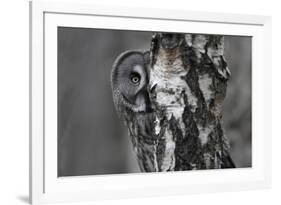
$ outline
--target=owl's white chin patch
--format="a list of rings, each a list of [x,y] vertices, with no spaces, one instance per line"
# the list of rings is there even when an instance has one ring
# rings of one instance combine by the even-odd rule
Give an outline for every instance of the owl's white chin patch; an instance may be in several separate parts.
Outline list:
[[[131,109],[135,112],[145,112],[146,111],[146,107],[145,104],[142,104],[138,106],[135,106]]]
[[[136,99],[135,105],[133,107],[133,111],[138,112],[145,112],[146,110],[146,104],[145,97],[142,95],[138,95]]]

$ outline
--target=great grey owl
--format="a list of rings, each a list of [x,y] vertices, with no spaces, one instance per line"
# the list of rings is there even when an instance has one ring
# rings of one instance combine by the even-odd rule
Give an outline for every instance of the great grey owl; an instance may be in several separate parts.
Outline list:
[[[120,117],[124,119],[125,123],[129,130],[129,134],[135,151],[137,155],[139,166],[141,171],[150,172],[155,171],[155,163],[156,159],[155,148],[155,142],[153,134],[154,113],[152,111],[147,89],[149,73],[149,52],[131,50],[133,51],[126,51],[118,56],[113,65],[111,76],[111,83],[114,103]]]

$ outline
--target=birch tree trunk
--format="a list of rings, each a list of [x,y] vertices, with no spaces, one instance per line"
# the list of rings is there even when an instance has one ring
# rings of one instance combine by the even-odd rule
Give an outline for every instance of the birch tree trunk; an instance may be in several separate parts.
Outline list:
[[[152,107],[156,114],[156,117],[153,130],[158,137],[158,141],[156,153],[158,165],[157,171],[171,171],[182,170],[205,169],[232,168],[234,165],[229,155],[229,146],[221,123],[223,102],[226,95],[227,82],[229,78],[230,74],[223,56],[224,44],[224,40],[223,36],[213,35],[156,33],[152,39],[149,81],[149,93]]]

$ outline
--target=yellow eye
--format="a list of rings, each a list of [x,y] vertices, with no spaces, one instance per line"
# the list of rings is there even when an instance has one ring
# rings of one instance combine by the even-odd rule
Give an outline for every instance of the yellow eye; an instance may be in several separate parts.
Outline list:
[[[131,77],[131,82],[135,84],[139,84],[141,76],[140,78],[140,75],[137,73],[133,73]]]

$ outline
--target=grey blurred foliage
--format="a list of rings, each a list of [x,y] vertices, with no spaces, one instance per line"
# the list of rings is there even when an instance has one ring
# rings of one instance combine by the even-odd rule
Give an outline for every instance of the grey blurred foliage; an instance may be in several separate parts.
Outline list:
[[[110,74],[112,64],[117,56],[123,51],[133,49],[149,49],[152,32],[145,32],[76,28],[58,27],[58,34],[58,176],[69,176],[84,175],[130,173],[139,172],[137,161],[128,137],[126,129],[116,114],[111,95]],[[251,37],[225,36],[225,54],[232,76],[228,86],[224,109],[223,125],[231,143],[231,155],[237,167],[251,167]]]

